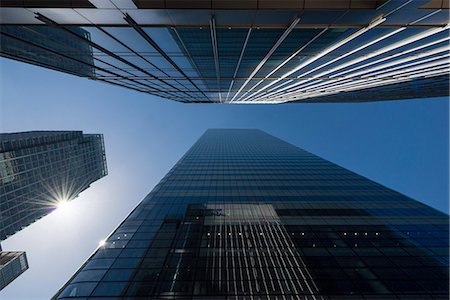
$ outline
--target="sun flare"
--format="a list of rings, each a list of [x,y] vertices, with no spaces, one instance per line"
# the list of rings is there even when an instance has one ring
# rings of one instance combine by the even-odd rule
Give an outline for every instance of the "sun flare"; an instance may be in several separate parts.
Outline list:
[[[55,204],[55,211],[59,214],[63,213],[65,216],[70,210],[71,204],[69,200],[70,199],[63,198],[62,199],[58,199]]]
[[[62,209],[67,208],[68,204],[69,204],[67,199],[61,199],[63,200],[59,200],[56,205],[57,209]]]

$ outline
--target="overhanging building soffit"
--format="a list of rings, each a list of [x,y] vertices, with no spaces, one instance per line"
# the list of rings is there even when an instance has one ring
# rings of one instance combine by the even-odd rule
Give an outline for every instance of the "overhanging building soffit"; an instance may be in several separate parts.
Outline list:
[[[219,0],[161,0],[157,1],[151,0],[114,0],[110,1],[96,0],[82,0],[72,1],[68,0],[48,1],[35,0],[31,1],[11,0],[2,0],[1,7],[51,8],[109,8],[160,9],[179,9],[234,10],[339,10],[346,9],[350,10],[371,9],[376,9],[381,7],[392,0],[281,0],[243,0],[239,1]],[[430,0],[422,2],[420,9],[438,9],[449,8],[449,3],[445,0]]]
[[[37,0],[29,1],[4,0],[0,1],[0,24],[44,25],[34,18],[34,13],[40,13],[63,25],[97,26],[95,25],[109,26],[128,27],[129,23],[123,20],[123,16],[127,14],[143,27],[184,27],[201,26],[208,27],[211,19],[215,18],[217,28],[226,28],[230,26],[247,28],[250,26],[264,28],[286,28],[288,22],[298,15],[306,15],[294,28],[361,28],[367,26],[367,21],[391,7],[402,7],[401,14],[393,20],[380,25],[380,27],[392,28],[409,26],[414,27],[430,27],[444,25],[439,19],[421,24],[411,24],[408,20],[408,14],[420,12],[424,13],[439,9],[448,14],[448,1],[444,0],[433,1],[427,0],[300,0],[257,0],[253,1],[249,0],[238,1],[184,0],[139,1],[125,0],[41,1]],[[333,21],[343,15],[349,15],[337,23]],[[365,14],[369,19],[360,17]]]
[[[60,25],[54,21],[38,13],[37,12],[36,18],[44,22],[49,26],[51,26],[66,32],[68,36],[72,36],[80,40],[80,42],[86,43],[93,48],[94,48],[109,56],[110,56],[119,61],[130,67],[134,68],[147,75],[154,79],[159,79],[153,75],[142,68],[118,55],[98,44],[94,42],[86,37],[79,34],[65,27]],[[153,86],[148,85],[144,84],[143,85],[153,89],[159,92],[164,92],[163,90]],[[126,79],[134,82],[138,84],[140,83],[134,79],[126,77],[121,76],[122,79]]]
[[[441,1],[417,0],[354,1],[265,1],[167,1],[57,1],[59,6],[48,7],[48,1],[3,1],[1,13],[2,56],[105,82],[177,101],[193,103],[277,103],[307,101],[345,93],[392,86],[402,83],[409,87],[407,98],[428,97],[448,94],[448,85],[439,80],[431,87],[429,79],[447,76],[450,68],[449,55],[448,5]],[[57,33],[48,39],[44,39],[48,26]],[[47,63],[45,57],[58,63]],[[37,58],[26,53],[39,53]],[[394,88],[388,94],[397,92]]]

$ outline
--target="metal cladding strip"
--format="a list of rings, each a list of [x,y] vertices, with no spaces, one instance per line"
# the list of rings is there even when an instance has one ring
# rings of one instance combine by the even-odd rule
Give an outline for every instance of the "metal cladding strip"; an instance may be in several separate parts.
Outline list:
[[[405,73],[405,71],[398,71],[396,72],[391,72],[368,79],[354,80],[350,79],[342,81],[343,80],[336,80],[336,83],[324,87],[324,89],[316,88],[310,91],[306,92],[302,98],[306,98],[310,97],[310,94],[326,92],[329,93],[333,93],[344,92],[348,90],[353,90],[357,87],[363,89],[371,85],[376,84],[376,86],[380,86],[389,84],[393,82],[394,84],[398,76],[393,75],[400,75],[405,77],[402,79],[410,79],[411,77],[405,75],[410,73],[409,71]],[[424,71],[436,70],[436,67],[442,68],[441,65],[448,65],[448,61],[444,62],[440,62],[440,63],[427,66],[420,66],[413,68],[411,72],[414,71],[414,74],[415,75],[419,75],[415,73],[415,72],[420,70],[425,69]]]
[[[441,75],[441,73],[445,73],[450,67],[450,62],[448,59],[445,63],[437,64],[432,68],[427,68],[423,70],[420,68],[414,68],[414,70],[410,70],[407,72],[398,72],[395,74],[391,74],[394,78],[403,79],[411,79],[421,77],[432,77],[433,74],[437,74],[435,76]]]
[[[433,59],[428,57],[442,52],[449,51],[449,46],[444,46],[428,52],[398,60],[369,69],[365,69],[364,71],[358,72],[351,75],[340,77],[333,77],[334,79],[330,79],[324,82],[322,81],[313,81],[306,85],[304,85],[300,88],[286,93],[282,93],[283,96],[294,95],[300,92],[309,90],[320,86],[326,85],[333,86],[329,84],[336,82],[340,82],[342,85],[343,81],[350,81],[355,77],[363,74],[368,74],[360,78],[358,79],[371,76],[370,72],[376,71],[381,69],[381,71],[377,73],[383,73],[393,69],[384,70],[388,67],[397,65],[408,61],[420,59],[424,57],[428,59],[421,60],[412,64],[422,63]],[[277,97],[280,96],[280,92],[279,91],[273,96]],[[302,83],[303,84],[308,81],[310,81],[310,78]]]
[[[349,41],[345,41],[346,39],[342,40],[342,41],[320,53],[320,54],[290,71],[271,83],[260,89],[256,92],[245,98],[247,100],[252,97],[253,97],[269,87],[284,79],[290,75],[303,68],[316,60],[341,46]],[[373,20],[369,25],[363,28],[347,38],[350,38],[350,40],[366,32],[366,31],[379,25],[387,19],[384,17],[382,18]],[[386,15],[389,15],[413,1],[409,0],[401,5],[395,9],[387,13]],[[287,84],[283,83],[277,86],[279,87],[285,84]]]
[[[293,30],[300,20],[300,18],[296,17],[291,23],[290,25],[284,32],[272,47],[266,55],[260,62],[249,76],[246,81],[242,84],[238,91],[237,91],[233,97],[230,102],[234,101],[234,100],[250,81],[262,67],[270,57],[277,49],[290,33]]]
[[[293,100],[297,101],[299,100],[312,98],[318,96],[322,96],[357,90],[368,89],[366,88],[376,87],[400,83],[405,81],[409,81],[414,77],[396,78],[393,75],[394,79],[377,78],[370,80],[362,80],[338,82],[331,86],[327,86],[328,89],[317,89],[313,91],[305,93],[304,95],[298,94],[301,96],[290,97],[287,99],[282,99],[287,97],[280,96],[272,98],[270,101],[281,102],[288,102]],[[440,72],[434,71],[431,74],[441,75],[442,69]],[[339,87],[335,89],[332,88],[335,86]],[[431,69],[427,69],[427,73]],[[259,100],[258,103],[262,103]]]
[[[400,59],[394,60],[390,62],[382,64],[378,64],[381,62],[379,61],[376,63],[378,65],[369,69],[364,69],[364,71],[361,71],[349,74],[350,75],[338,76],[341,78],[349,78],[357,76],[366,74],[366,73],[385,69],[385,68],[412,61],[417,60],[423,58],[427,58],[433,55],[443,52],[448,51],[449,48],[447,44],[443,46],[439,47],[429,51],[423,52],[422,53]],[[332,78],[334,78],[339,77],[333,75]]]
[[[388,74],[384,76],[380,76],[367,80],[358,80],[354,81],[350,79],[346,81],[342,81],[336,80],[336,83],[330,86],[326,86],[325,89],[316,89],[306,93],[302,96],[295,97],[296,102],[298,100],[311,98],[317,96],[321,96],[340,93],[340,92],[344,92],[358,90],[387,85],[408,81],[418,77],[445,75],[450,66],[448,61],[434,66],[435,68],[425,68],[425,70],[421,70],[421,66],[416,68],[410,72],[405,73],[404,71],[396,72],[393,74]],[[284,100],[282,96],[275,98],[281,101],[286,102],[294,99],[294,98]],[[420,74],[416,72],[420,70]],[[412,76],[404,76],[410,74]],[[336,86],[338,88],[332,88]]]
[[[376,43],[385,39],[406,29],[406,27],[404,27],[396,30],[372,41],[339,57],[335,59],[317,67],[305,73],[298,75],[297,78],[303,77],[320,69],[328,65],[348,56]],[[300,84],[305,84],[305,83],[314,79],[334,72],[339,69],[345,68],[347,63],[341,65],[336,68],[331,69],[318,74],[312,77],[311,79],[297,83],[281,89],[279,89],[275,92],[277,93],[281,92],[289,88],[291,88]],[[423,20],[435,14],[441,10],[437,10],[411,23],[414,24]],[[386,47],[382,49],[389,49],[389,47]],[[268,94],[272,96],[272,93]],[[270,91],[275,89],[271,89]]]
[[[316,35],[304,45],[291,55],[274,69],[262,79],[244,93],[240,98],[244,97],[268,78],[280,69],[286,64],[294,58],[302,51],[318,38],[328,30],[328,28],[325,28]],[[248,98],[248,97],[244,99],[244,100]]]
[[[356,76],[364,74],[371,71],[378,70],[381,68],[384,68],[402,63],[406,61],[414,60],[423,57],[428,57],[435,54],[446,51],[448,51],[448,47],[444,46],[422,54],[409,58],[399,60],[388,63],[371,69],[366,69],[363,71],[348,75],[343,77],[344,79],[353,78]],[[372,56],[368,57],[364,57],[363,59],[357,59],[355,63],[358,63],[366,59],[368,59],[372,57]],[[385,48],[386,51],[380,51],[379,54],[383,54],[392,50],[394,49],[391,49]],[[329,77],[332,78],[337,78],[337,76],[333,75]],[[421,37],[428,37],[428,35],[424,35]],[[341,68],[332,70],[333,71],[339,70]],[[342,67],[346,67],[346,65],[342,65]],[[292,92],[288,93],[291,94]]]
[[[309,59],[295,68],[282,75],[280,78],[272,82],[261,88],[246,98],[247,99],[251,98],[286,78],[292,74],[300,70],[314,62],[320,58],[340,47],[373,28],[385,21],[385,18],[378,18],[373,20],[369,25],[359,30],[347,37],[317,54],[317,55]]]
[[[371,65],[379,63],[383,61],[389,60],[399,56],[403,56],[403,55],[423,49],[437,44],[447,41],[450,39],[450,37],[446,37],[446,38],[439,39],[423,45],[406,50],[390,56],[374,61],[355,67],[349,70],[344,71],[333,75],[333,77],[337,77],[342,75],[348,73],[361,69],[365,68]]]
[[[230,84],[226,98],[226,102],[228,100],[229,96],[239,69],[247,44],[252,30],[252,28],[249,28],[245,39],[242,48],[235,70],[233,77]]]
[[[349,52],[331,61],[317,67],[305,73],[299,75],[297,78],[307,75],[330,64],[359,51],[386,38],[387,38],[404,30],[407,27],[402,27],[377,39],[371,42]],[[304,84],[305,82],[298,82],[294,84],[277,90],[276,91],[277,87],[267,90],[272,93],[263,95],[257,98],[253,98],[253,100],[269,96],[275,94],[279,93],[285,90],[301,84]],[[413,25],[419,22],[432,16],[441,11],[441,9],[438,9],[408,24],[409,25]],[[329,70],[319,74],[306,81],[306,82],[311,80],[317,77],[319,77],[333,72],[336,68]],[[291,80],[277,86],[280,87],[289,83],[293,81]],[[386,15],[386,16],[391,14],[399,9],[399,7]],[[253,93],[252,95],[243,99],[244,101],[251,97],[257,93]],[[337,68],[344,68],[342,64]],[[400,6],[400,8],[407,4],[412,1]]]
[[[429,14],[424,16],[409,24],[407,25],[413,25],[423,20],[428,18],[433,15],[442,11],[442,9],[438,9],[434,11]]]
[[[212,47],[213,51],[215,68],[216,74],[216,82],[218,90],[219,100],[221,103],[222,101],[220,83],[220,70],[219,57],[218,50],[217,35],[214,16],[210,20],[210,31]]]
[[[449,55],[447,54],[443,54],[445,55],[441,55],[417,61],[394,67],[388,70],[392,71],[409,67],[419,64],[444,58],[447,58],[448,61]],[[362,74],[361,78],[371,77],[375,76],[379,74],[383,74],[386,70],[382,70],[385,68],[380,67],[373,68],[369,70],[369,71],[374,73],[363,75]],[[382,69],[378,71],[374,71],[377,69]],[[417,57],[413,59],[417,60]]]
[[[402,78],[396,78],[388,80],[382,79],[375,80],[370,83],[365,82],[356,84],[349,86],[343,91],[334,91],[318,92],[314,94],[307,97],[299,98],[294,99],[296,100],[307,99],[318,96],[325,96],[335,94],[342,92],[346,92],[366,89],[388,85],[400,83],[410,81],[415,78],[420,77],[424,77],[422,78],[444,75],[448,74],[450,70],[448,66],[443,67],[437,70],[430,71],[426,70],[425,72],[417,73],[419,74],[413,73],[415,75]],[[290,101],[285,99],[282,101],[279,103]],[[398,77],[397,75],[393,77]]]
[[[311,98],[318,96],[323,96],[331,94],[338,93],[337,91],[328,91],[326,92],[318,92],[312,93],[307,97],[291,97],[289,98],[281,96],[275,97],[269,99],[261,100],[260,99],[250,102],[241,102],[245,104],[250,103],[248,104],[255,103],[284,103],[292,101],[298,101],[302,99],[306,99]],[[380,82],[384,81],[386,85],[389,84],[398,82],[400,82],[395,79],[391,79],[390,81],[379,79],[377,83]],[[365,84],[365,85],[368,89],[372,85]],[[338,84],[342,86],[342,83]]]
[[[408,37],[408,38],[373,52],[368,55],[354,59],[331,70],[329,70],[333,73],[347,67],[375,57],[397,49],[407,45],[418,41],[422,39],[428,38],[443,31],[448,29],[448,25],[441,28],[430,29],[424,32]],[[338,76],[338,74],[330,75],[330,79]],[[343,73],[338,73],[341,74]]]
[[[303,77],[312,73],[328,65],[336,62],[342,59],[374,44],[387,38],[404,30],[406,28],[401,28],[380,37],[364,45],[346,53],[315,68],[311,70],[301,74],[301,76],[297,76],[297,78]],[[302,84],[309,81],[320,77],[325,74],[326,74],[327,71],[324,72],[313,76],[311,78],[307,80],[302,82]],[[276,90],[278,92],[285,90],[285,88],[281,89],[272,88],[268,92]],[[285,83],[286,84],[294,81],[290,80]]]
[[[405,6],[411,3],[412,2],[414,1],[412,0],[408,0],[408,1],[404,3],[398,7],[391,11],[386,14],[385,13],[385,17],[387,17],[392,14],[399,10]]]
[[[448,25],[441,28],[430,29],[424,32],[415,35],[386,47],[380,49],[368,55],[360,57],[354,59],[322,73],[318,74],[318,76],[322,76],[326,74],[330,74],[361,62],[386,53],[396,49],[415,42],[422,39],[430,37],[430,36],[441,32],[447,29]],[[285,90],[304,84],[304,82],[298,82],[293,84],[277,90],[271,92],[254,99],[255,100],[269,97],[280,93]],[[343,73],[338,73],[329,77],[334,78]],[[297,90],[289,92],[289,95],[297,91]],[[353,75],[349,75],[348,77],[353,77]],[[359,72],[355,74],[360,74]],[[299,74],[298,78],[301,76]],[[310,79],[306,81],[310,81]]]
[[[142,37],[164,57],[178,72],[183,76],[199,91],[207,98],[208,98],[200,88],[191,80],[177,64],[170,58],[146,32],[133,20],[129,14],[125,14],[124,20],[139,33]]]

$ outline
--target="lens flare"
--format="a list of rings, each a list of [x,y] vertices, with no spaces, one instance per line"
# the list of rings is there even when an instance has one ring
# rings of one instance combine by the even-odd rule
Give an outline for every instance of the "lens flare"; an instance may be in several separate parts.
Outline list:
[[[58,200],[57,204],[56,202],[56,207],[58,210],[62,210],[67,209],[68,205],[69,205],[69,201],[66,199],[60,199],[62,200]]]

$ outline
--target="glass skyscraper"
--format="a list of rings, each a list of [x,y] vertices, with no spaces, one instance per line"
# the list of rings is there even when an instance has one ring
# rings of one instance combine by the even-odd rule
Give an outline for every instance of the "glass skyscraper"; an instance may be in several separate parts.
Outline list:
[[[214,129],[205,133],[151,192],[111,234],[53,298],[58,299],[133,299],[449,299],[448,238],[449,216],[432,208],[321,158],[258,130]]]
[[[235,104],[302,102],[357,102],[449,96],[449,2],[445,0],[218,0],[126,0],[28,1],[2,0],[0,4],[1,56],[42,66],[177,101],[191,103],[230,103]]]
[[[84,134],[80,131],[32,131],[16,133],[0,133],[0,241],[4,239],[46,215],[55,209],[59,203],[71,200],[84,190],[88,188],[90,184],[106,175],[107,171],[103,138],[102,134]],[[28,267],[24,253],[18,252],[1,252],[0,273],[15,270],[12,258],[17,257],[17,266]],[[11,276],[2,274],[6,283]]]
[[[1,251],[1,245],[0,248],[0,290],[1,290],[28,269],[28,264],[25,252],[21,251]]]
[[[92,48],[86,43],[81,43],[74,37],[60,30],[50,27],[34,27],[34,28],[19,26],[8,26],[2,29],[4,33],[17,37],[16,39],[8,38],[2,34],[0,38],[2,52],[4,56],[25,62],[84,77],[95,78],[95,71],[93,67],[93,53]],[[73,31],[82,36],[88,40],[90,39],[88,32],[80,28],[73,28]],[[65,55],[54,55],[59,52],[64,52]],[[69,47],[73,51],[66,51]]]

